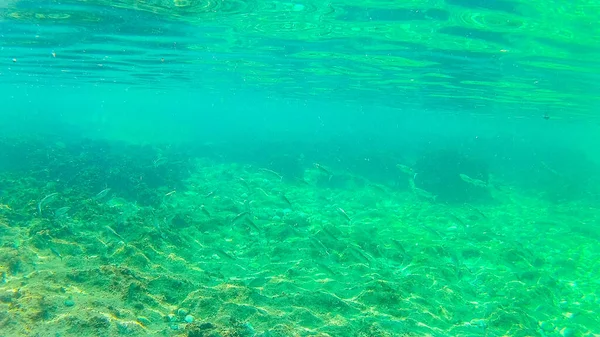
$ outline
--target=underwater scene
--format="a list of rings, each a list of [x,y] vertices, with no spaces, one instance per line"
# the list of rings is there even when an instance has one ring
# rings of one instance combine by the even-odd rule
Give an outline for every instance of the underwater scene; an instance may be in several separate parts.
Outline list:
[[[141,336],[222,337],[500,337],[508,336],[599,337],[600,331],[600,1],[587,0],[0,0],[0,337]]]

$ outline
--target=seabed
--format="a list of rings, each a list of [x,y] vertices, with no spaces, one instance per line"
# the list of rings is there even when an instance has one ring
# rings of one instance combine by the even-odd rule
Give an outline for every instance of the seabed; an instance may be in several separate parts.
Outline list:
[[[412,177],[396,167],[398,182],[386,184],[323,163],[299,162],[300,172],[293,176],[275,168],[186,154],[169,147],[117,146],[95,141],[65,142],[56,141],[3,139],[5,166],[0,172],[0,328],[0,336],[358,336],[600,336],[599,301],[600,273],[599,227],[588,225],[597,219],[598,207],[584,201],[552,202],[509,186],[489,186],[491,200],[478,203],[443,203],[416,193],[407,182]]]

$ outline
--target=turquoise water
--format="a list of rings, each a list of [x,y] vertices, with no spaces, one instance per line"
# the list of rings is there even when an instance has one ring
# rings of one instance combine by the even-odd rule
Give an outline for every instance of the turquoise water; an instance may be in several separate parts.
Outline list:
[[[0,336],[493,336],[599,336],[600,155],[597,82],[600,78],[600,7],[594,1],[330,1],[43,1],[2,0],[0,8]]]

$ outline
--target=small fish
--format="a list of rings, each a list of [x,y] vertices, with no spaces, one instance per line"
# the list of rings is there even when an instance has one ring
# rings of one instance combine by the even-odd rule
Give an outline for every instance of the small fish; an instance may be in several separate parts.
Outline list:
[[[232,219],[231,223],[233,224],[237,221],[250,213],[249,211],[245,211],[243,212],[242,212],[238,214]]]
[[[560,173],[552,168],[546,163],[542,161],[541,163],[540,161],[541,166],[547,170],[551,173],[557,176],[560,176]]]
[[[410,167],[402,164],[397,164],[396,167],[402,172],[412,176],[413,175],[415,174],[414,170]]]
[[[259,232],[261,232],[260,228],[249,218],[247,216],[244,220],[248,225],[252,227]]]
[[[444,238],[444,236],[438,231],[432,227],[424,223],[422,223],[418,224],[429,232],[437,236],[441,239],[443,240]]]
[[[158,219],[155,216],[152,223],[155,228],[160,232],[161,230],[160,224]]]
[[[176,190],[172,190],[174,191],[169,192],[164,195],[164,197],[167,197],[174,194],[175,192],[176,194]]]
[[[477,208],[473,207],[470,209],[472,210],[479,214],[481,217],[486,218],[488,217],[481,211]]]
[[[327,265],[319,261],[315,260],[314,262],[316,266],[317,266],[326,271],[332,275],[336,276],[339,274],[336,272]]]
[[[351,244],[348,248],[349,248],[351,253],[354,253],[351,255],[353,255],[360,260],[363,260],[364,263],[368,265],[371,265],[371,259],[368,257],[366,252],[362,252],[364,251],[359,247]]]
[[[297,181],[302,184],[304,185],[308,185],[306,186],[310,185],[309,182],[302,178],[296,178],[296,182]]]
[[[437,195],[435,195],[425,190],[418,188],[415,184],[414,179],[409,179],[409,185],[414,194],[419,198],[423,198],[429,200],[435,201],[437,199]]]
[[[58,209],[54,212],[55,217],[61,217],[67,214],[71,207],[65,206],[67,207],[62,207]]]
[[[286,194],[281,194],[281,199],[287,204],[288,204],[291,208],[292,204],[289,199],[284,195]]]
[[[56,248],[52,247],[50,249],[52,253],[58,257],[62,260],[63,257],[62,256],[58,250]]]
[[[38,210],[40,217],[42,214],[42,209],[44,202],[48,202],[53,198],[59,194],[55,192],[48,195],[41,199],[38,204]]]
[[[329,250],[322,242],[313,236],[311,236],[309,237],[310,241],[317,250],[322,250],[326,253],[325,254],[329,256],[330,255]]]
[[[270,196],[265,190],[261,188],[257,188],[258,190],[259,191],[263,193],[266,197],[270,197]]]
[[[99,200],[107,196],[107,195],[111,190],[111,188],[105,188],[105,189],[99,192],[93,199],[94,200]]]
[[[448,217],[452,219],[455,222],[463,226],[464,228],[465,224],[458,216],[457,216],[451,213],[447,213]]]
[[[120,239],[124,242],[126,242],[126,240],[119,234],[113,229],[109,226],[105,226],[109,231],[110,232],[118,238]]]
[[[397,250],[399,250],[402,254],[406,254],[406,251],[404,247],[400,241],[395,239],[391,239],[392,244],[393,243]]]
[[[338,237],[335,235],[333,233],[328,227],[329,226],[324,226],[322,229],[322,231],[328,235],[330,237],[336,241],[339,241]]]
[[[208,211],[204,205],[201,205],[200,208],[201,210],[207,217],[212,218],[211,214]]]
[[[232,255],[224,250],[225,249],[220,248],[216,248],[215,250],[217,254],[217,255],[226,257],[227,258],[231,260],[236,260],[236,258]]]
[[[316,169],[324,173],[329,176],[332,176],[332,173],[321,165],[317,163],[315,163],[313,164]]]
[[[468,175],[463,174],[459,174],[460,178],[464,181],[470,184],[478,187],[487,188],[488,186],[489,185],[485,182],[481,180],[469,177]]]
[[[276,172],[272,170],[264,168],[260,168],[259,171],[271,174],[277,177],[281,182],[283,178],[283,176]]]
[[[352,221],[348,214],[347,215],[346,211],[341,208],[338,208],[338,211],[349,221],[347,222],[351,222]]]
[[[368,186],[377,191],[383,193],[387,193],[387,192],[384,187],[378,184],[370,184],[369,182]]]
[[[167,161],[167,159],[163,157],[160,157],[153,161],[153,165],[155,168],[161,165],[166,163]]]
[[[240,177],[239,180],[244,186],[245,187],[249,190],[250,190],[250,186],[248,182],[244,179]]]
[[[417,197],[433,201],[435,202],[437,198],[437,195],[435,195],[425,190],[415,187],[413,190],[413,191]]]

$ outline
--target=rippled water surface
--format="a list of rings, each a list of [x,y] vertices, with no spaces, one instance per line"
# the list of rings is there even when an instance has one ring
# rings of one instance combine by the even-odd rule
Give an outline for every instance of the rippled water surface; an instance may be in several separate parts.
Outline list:
[[[46,85],[94,83],[116,83],[153,88],[191,87],[207,91],[226,88],[255,88],[286,97],[321,97],[353,102],[357,97],[390,106],[443,108],[450,104],[463,110],[502,114],[517,108],[520,114],[587,114],[598,105],[597,84],[600,77],[600,6],[593,0],[561,1],[460,0],[358,1],[339,0],[269,1],[254,0],[70,1],[36,1],[4,0],[0,3],[1,63],[2,82]]]

